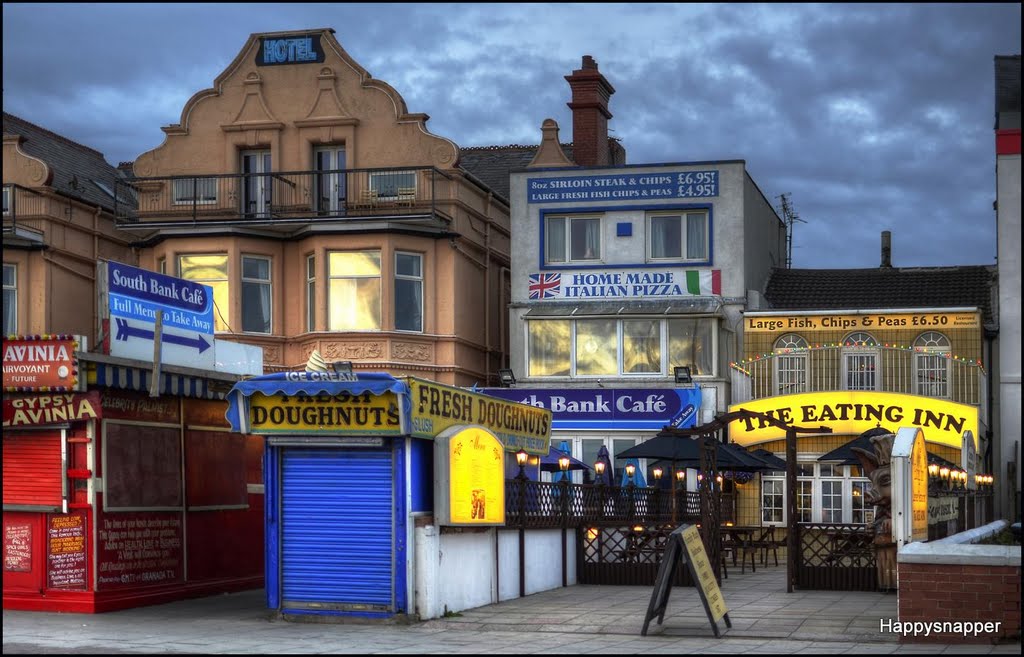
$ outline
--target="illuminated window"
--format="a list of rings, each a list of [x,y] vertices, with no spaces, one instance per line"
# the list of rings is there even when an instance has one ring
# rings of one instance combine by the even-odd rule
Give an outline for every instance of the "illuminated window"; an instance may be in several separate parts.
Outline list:
[[[868,524],[873,516],[873,506],[867,502],[867,492],[871,482],[862,476],[859,467],[825,463],[802,462],[796,467],[798,475],[796,493],[798,523]],[[779,471],[763,474],[762,479],[762,515],[764,522],[783,524],[787,516],[783,503],[777,498],[785,496],[785,472]]]
[[[693,318],[691,319],[675,319],[667,320],[668,340],[668,358],[667,373],[671,374],[676,366],[689,366],[693,375],[713,375],[715,371],[715,339],[715,320],[710,318]]]
[[[560,217],[546,217],[544,234],[545,244],[545,263],[555,263],[597,261],[601,259],[601,220],[597,217]]]
[[[949,398],[949,391],[950,341],[942,334],[935,332],[927,332],[920,335],[914,342],[914,374],[916,394],[939,398]]]
[[[775,378],[777,385],[777,395],[807,392],[807,352],[808,342],[803,338],[794,334],[788,334],[781,337],[776,341],[774,351]]]
[[[13,264],[3,263],[3,334],[8,335],[17,334],[17,291],[16,266]]]
[[[379,251],[354,251],[350,252],[332,252],[328,254],[328,307],[329,315],[328,330],[337,331],[350,331],[379,330],[381,326],[381,255]]]
[[[843,341],[842,356],[843,378],[846,390],[854,390],[865,391],[878,389],[878,382],[877,369],[879,353],[875,339],[867,333],[859,332],[848,335]]]
[[[647,375],[670,376],[677,365],[688,365],[694,375],[713,375],[715,359],[715,320],[711,318],[661,320],[657,319],[617,319],[596,318],[590,319],[530,320],[528,332],[529,376],[574,376],[585,377]]]
[[[213,289],[215,331],[230,331],[228,260],[227,254],[207,254],[205,255],[182,255],[178,257],[178,264],[179,276],[184,279],[205,284]]]
[[[246,332],[265,333],[271,333],[271,310],[272,300],[271,273],[271,262],[270,258],[251,256],[242,256],[241,260],[242,266],[242,331]]]
[[[764,478],[762,481],[762,492],[761,496],[762,512],[762,518],[765,523],[777,523],[782,524],[785,520],[785,509],[784,480],[780,478]]]
[[[708,213],[702,210],[668,214],[653,214],[648,217],[649,225],[648,253],[650,260],[665,260],[700,261],[707,260],[709,251],[708,240]]]
[[[571,340],[571,328],[572,322],[568,320],[549,320],[545,321],[532,321],[528,323],[529,339],[528,351],[529,355],[529,376],[568,376],[570,372]]]

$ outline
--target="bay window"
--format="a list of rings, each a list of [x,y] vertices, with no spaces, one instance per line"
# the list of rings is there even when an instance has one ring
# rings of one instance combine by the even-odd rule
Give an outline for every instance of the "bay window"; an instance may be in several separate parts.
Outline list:
[[[629,319],[589,318],[583,319],[532,320],[528,322],[528,370],[531,377],[566,376],[590,377],[640,375],[661,376],[671,374],[676,366],[687,365],[695,375],[713,375],[716,349],[715,318],[659,319]]]
[[[360,251],[342,252],[328,253],[328,331],[348,331],[381,330],[381,251]]]
[[[395,294],[394,304],[395,312],[395,326],[396,330],[423,332],[423,256],[418,254],[398,252],[395,256],[395,280],[394,284]]]
[[[204,284],[212,288],[214,305],[214,325],[215,331],[231,331],[230,324],[229,286],[228,269],[228,254],[206,254],[194,255],[179,255],[178,260],[178,274],[180,278]]]
[[[8,335],[17,334],[17,291],[16,268],[14,264],[3,263],[3,334]]]
[[[242,279],[241,283],[242,293],[242,332],[271,333],[271,301],[272,297],[271,276],[271,262],[269,258],[253,256],[242,256],[241,261]]]

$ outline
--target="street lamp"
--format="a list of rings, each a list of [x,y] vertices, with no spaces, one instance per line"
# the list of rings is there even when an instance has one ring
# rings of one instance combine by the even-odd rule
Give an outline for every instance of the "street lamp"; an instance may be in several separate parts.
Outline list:
[[[524,468],[528,460],[528,453],[523,449],[521,449],[515,453],[517,463],[519,467],[519,472],[517,475],[517,479],[526,479]]]

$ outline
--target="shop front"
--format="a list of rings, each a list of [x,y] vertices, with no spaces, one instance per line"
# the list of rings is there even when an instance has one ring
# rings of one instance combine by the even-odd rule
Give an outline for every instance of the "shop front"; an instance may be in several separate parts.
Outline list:
[[[4,555],[4,609],[95,613],[262,586],[262,485],[258,465],[262,439],[229,432],[224,419],[224,397],[214,389],[238,378],[166,367],[153,388],[151,364],[89,354],[71,335],[4,339],[3,493]]]
[[[391,618],[414,614],[417,606],[415,581],[418,555],[414,543],[415,528],[430,524],[449,525],[503,523],[503,477],[506,453],[524,449],[533,455],[547,454],[551,416],[542,410],[427,381],[393,377],[385,373],[285,372],[256,377],[237,383],[229,395],[228,420],[236,430],[265,436],[264,476],[266,484],[265,549],[267,606],[287,618],[302,616]],[[496,460],[487,471],[498,473],[497,483],[475,481],[473,475],[455,477],[456,465],[478,447]],[[463,430],[477,432],[463,450],[456,439]],[[438,496],[435,481],[455,482]],[[435,512],[435,496],[443,499],[445,513]],[[434,448],[439,439],[453,452]],[[499,448],[485,450],[488,439]]]

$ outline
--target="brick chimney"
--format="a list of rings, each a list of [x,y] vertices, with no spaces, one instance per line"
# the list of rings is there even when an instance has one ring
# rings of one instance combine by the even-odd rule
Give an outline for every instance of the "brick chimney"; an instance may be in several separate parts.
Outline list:
[[[880,268],[892,268],[891,259],[891,231],[882,231],[881,236],[881,261]]]
[[[605,166],[611,164],[609,157],[608,121],[612,116],[608,109],[609,98],[616,91],[598,70],[598,65],[590,55],[583,55],[581,69],[573,71],[572,75],[565,77],[572,91],[572,102],[568,103],[573,115],[573,158],[578,166]]]

